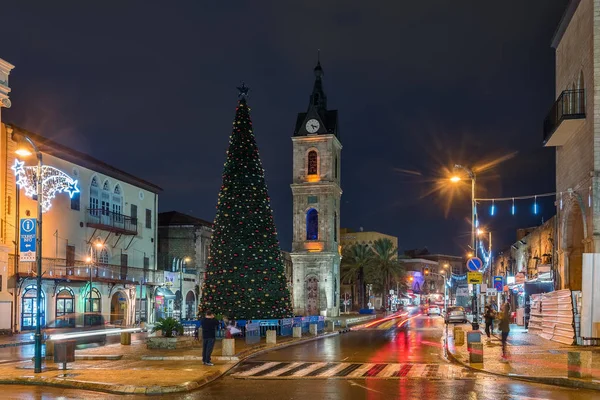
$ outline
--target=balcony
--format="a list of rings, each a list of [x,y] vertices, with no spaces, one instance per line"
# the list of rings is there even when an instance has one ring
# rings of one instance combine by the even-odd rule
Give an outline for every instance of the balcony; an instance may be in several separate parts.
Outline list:
[[[563,91],[552,107],[544,122],[544,133],[543,143],[545,147],[560,146],[564,145],[567,141],[581,126],[585,121],[586,116],[585,111],[585,90],[582,89],[578,90],[569,90]]]
[[[126,266],[107,264],[98,264],[88,265],[81,261],[76,261],[74,266],[66,266],[66,259],[43,258],[42,263],[43,279],[67,280],[72,281],[89,281],[91,276],[94,282],[120,283],[129,284],[141,284],[154,281],[155,277],[155,271],[131,266]],[[20,262],[19,260],[15,269],[19,277],[23,278],[36,276],[36,262]],[[15,255],[9,255],[9,265],[15,265]]]
[[[137,235],[138,231],[137,218],[133,218],[119,213],[112,212],[108,210],[99,208],[94,208],[92,209],[88,208],[86,214],[86,225],[89,227],[126,235]]]

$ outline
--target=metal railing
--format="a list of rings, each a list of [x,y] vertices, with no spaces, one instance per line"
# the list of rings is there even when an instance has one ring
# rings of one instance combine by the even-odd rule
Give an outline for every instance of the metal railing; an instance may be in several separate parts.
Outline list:
[[[544,121],[543,141],[544,145],[551,137],[563,120],[570,119],[578,119],[585,118],[586,114],[585,109],[585,89],[581,89],[577,90],[564,90],[553,105]]]
[[[88,226],[127,234],[136,235],[138,231],[138,218],[131,217],[126,215],[110,211],[106,209],[98,208],[88,208],[86,214],[86,221]]]
[[[57,279],[88,280],[91,272],[93,279],[105,280],[122,281],[137,283],[143,283],[154,280],[155,271],[138,267],[96,263],[91,266],[80,261],[75,261],[76,265],[70,266],[66,266],[66,259],[54,258],[42,258],[42,263],[43,279]],[[36,267],[35,262],[25,262],[17,261],[14,255],[9,255],[9,264],[15,266],[15,270],[18,274],[35,276]]]

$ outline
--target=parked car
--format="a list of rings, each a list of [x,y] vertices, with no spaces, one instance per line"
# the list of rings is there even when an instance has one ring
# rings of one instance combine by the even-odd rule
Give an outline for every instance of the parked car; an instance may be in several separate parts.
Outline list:
[[[434,315],[441,315],[441,311],[438,305],[430,305],[427,311],[427,315],[429,316]]]
[[[466,323],[467,321],[467,315],[464,308],[460,306],[451,306],[453,307],[448,307],[447,311],[445,315],[445,322],[448,323]]]
[[[70,339],[75,340],[77,344],[99,343],[103,346],[106,342],[106,323],[102,314],[89,312],[87,313],[71,313],[60,316],[46,325],[42,330],[43,338],[50,339],[54,336],[60,335],[61,339]],[[61,336],[66,334],[66,337]]]

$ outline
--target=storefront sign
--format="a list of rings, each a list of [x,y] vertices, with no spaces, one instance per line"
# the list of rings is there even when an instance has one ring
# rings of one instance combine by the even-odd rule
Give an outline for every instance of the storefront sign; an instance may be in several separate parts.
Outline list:
[[[497,294],[497,290],[494,288],[488,288],[486,291],[486,295],[489,296],[496,296]]]
[[[19,243],[20,259],[21,262],[29,262],[36,261],[36,225],[37,227],[36,219],[32,218],[22,218],[20,221],[20,239]]]

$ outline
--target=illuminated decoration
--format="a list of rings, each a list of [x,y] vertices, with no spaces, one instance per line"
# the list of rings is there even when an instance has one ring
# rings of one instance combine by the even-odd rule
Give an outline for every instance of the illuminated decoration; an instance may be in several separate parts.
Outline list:
[[[68,193],[71,198],[80,191],[78,187],[78,181],[73,179],[65,173],[51,166],[43,165],[41,174],[42,176],[42,212],[45,213],[51,208],[52,202],[57,193]],[[25,162],[15,159],[15,163],[11,168],[14,172],[16,180],[16,184],[25,191],[26,196],[32,198],[37,195],[37,190],[36,183],[38,166],[25,166]]]
[[[515,210],[516,212],[515,205],[515,201],[513,197],[512,201],[512,205],[511,210],[512,215],[515,215]]]
[[[247,89],[243,85],[240,89],[240,95],[222,176],[222,184],[218,197],[216,216],[214,221],[210,255],[207,264],[204,284],[202,290],[202,306],[204,310],[211,309],[214,313],[241,319],[273,319],[288,318],[293,315],[289,290],[264,175],[247,103]]]
[[[535,196],[533,208],[533,213],[536,214],[538,213],[537,196],[536,198]]]
[[[495,203],[496,202],[492,201],[492,204],[490,208],[490,215],[493,216],[495,215]]]

